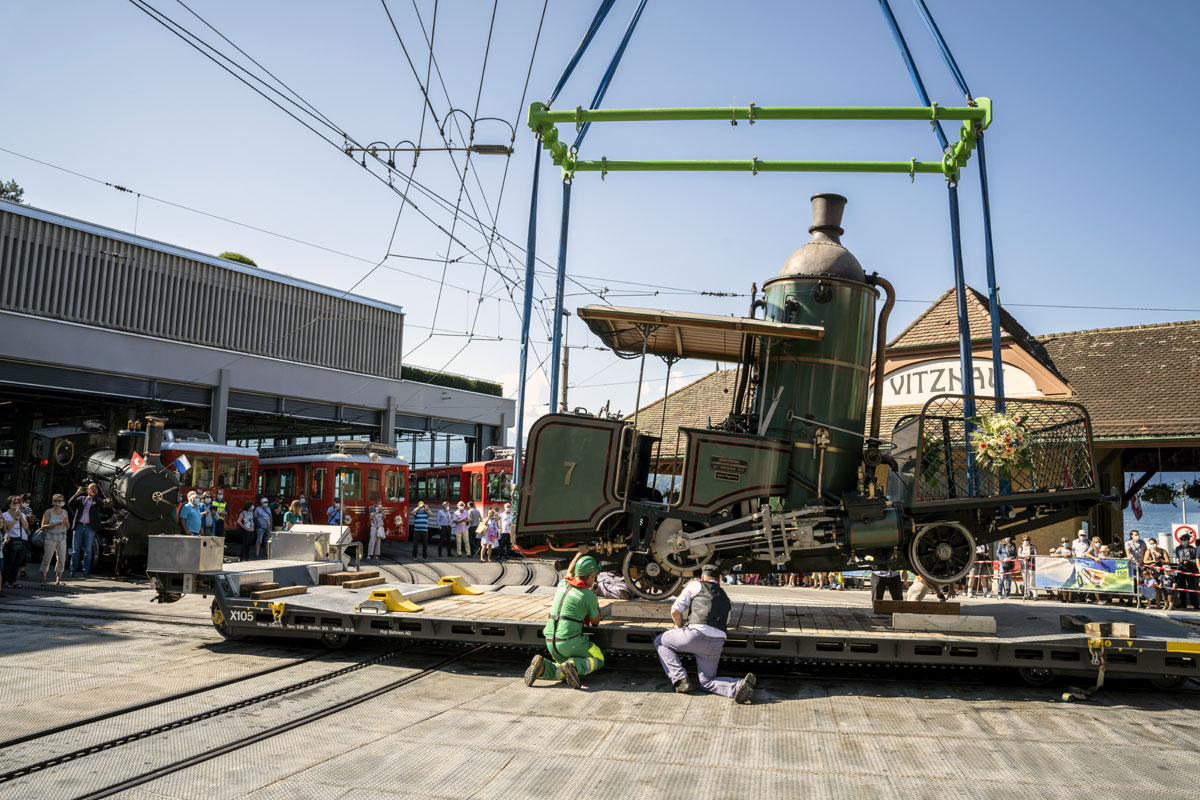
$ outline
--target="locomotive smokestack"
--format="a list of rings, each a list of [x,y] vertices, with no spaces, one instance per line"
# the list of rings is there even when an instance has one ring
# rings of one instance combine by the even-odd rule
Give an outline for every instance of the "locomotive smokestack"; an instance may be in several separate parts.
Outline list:
[[[844,196],[831,193],[823,193],[812,196],[813,223],[808,230],[812,235],[812,239],[788,258],[778,277],[825,277],[865,283],[867,275],[858,261],[841,243],[839,238],[844,232],[841,223],[847,200]]]
[[[161,446],[163,439],[163,434],[166,418],[158,416],[147,415],[147,423],[144,459],[147,463],[161,466]]]
[[[814,235],[814,241],[818,238],[815,234],[824,234],[824,239],[840,244],[839,238],[844,232],[841,223],[845,207],[848,201],[846,197],[831,193],[823,193],[812,196],[811,201],[812,205],[813,225],[809,227],[808,232]]]

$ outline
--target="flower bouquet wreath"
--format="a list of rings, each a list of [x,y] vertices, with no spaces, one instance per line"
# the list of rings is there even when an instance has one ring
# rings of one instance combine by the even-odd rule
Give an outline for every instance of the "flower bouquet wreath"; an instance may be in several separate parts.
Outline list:
[[[977,428],[969,434],[972,450],[980,467],[996,473],[1005,478],[1010,478],[1014,470],[1032,468],[1032,451],[1028,441],[1028,432],[1024,427],[1025,417],[1019,414],[1008,415],[997,413],[975,416],[969,419]]]

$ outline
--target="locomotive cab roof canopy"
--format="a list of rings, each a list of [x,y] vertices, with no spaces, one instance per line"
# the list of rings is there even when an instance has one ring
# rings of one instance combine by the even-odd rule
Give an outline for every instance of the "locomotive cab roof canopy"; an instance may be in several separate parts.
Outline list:
[[[604,343],[618,353],[641,355],[644,344],[646,353],[674,359],[695,358],[723,361],[739,361],[743,356],[742,349],[745,335],[768,336],[783,339],[819,340],[824,338],[823,326],[789,324],[762,320],[697,313],[594,305],[579,308],[577,314]]]

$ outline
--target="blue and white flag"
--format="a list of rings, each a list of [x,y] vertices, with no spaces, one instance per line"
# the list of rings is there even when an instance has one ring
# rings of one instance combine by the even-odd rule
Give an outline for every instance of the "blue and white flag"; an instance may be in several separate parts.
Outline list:
[[[190,463],[185,455],[181,455],[172,465],[179,473],[186,473],[190,468]]]

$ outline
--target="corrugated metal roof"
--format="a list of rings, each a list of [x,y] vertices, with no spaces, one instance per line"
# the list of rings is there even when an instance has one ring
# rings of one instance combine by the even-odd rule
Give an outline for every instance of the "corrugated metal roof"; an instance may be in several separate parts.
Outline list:
[[[211,265],[339,298],[343,298],[343,292],[334,288],[233,261],[222,259],[212,255],[111,228],[31,206],[0,200],[0,210],[44,221],[177,256],[207,263]],[[401,314],[405,313],[401,306],[354,294],[345,294],[344,299]]]
[[[745,318],[694,313],[596,305],[579,308],[577,314],[606,345],[621,353],[640,354],[645,344],[645,353],[676,358],[697,358],[725,361],[741,361],[745,335],[769,336],[784,339],[821,340],[825,334],[822,326],[789,324]]]

